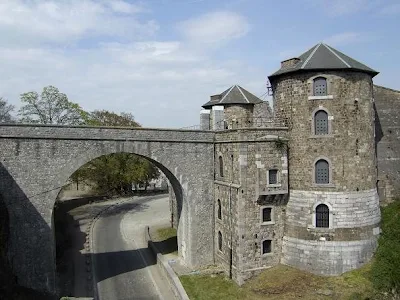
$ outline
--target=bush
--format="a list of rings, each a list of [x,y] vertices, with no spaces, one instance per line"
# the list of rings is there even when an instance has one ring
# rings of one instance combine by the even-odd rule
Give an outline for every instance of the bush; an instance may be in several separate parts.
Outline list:
[[[382,233],[379,239],[379,245],[375,254],[375,258],[371,272],[371,277],[374,287],[380,291],[392,293],[394,294],[399,293],[400,289],[400,201],[396,201],[382,209],[382,221],[381,225]]]

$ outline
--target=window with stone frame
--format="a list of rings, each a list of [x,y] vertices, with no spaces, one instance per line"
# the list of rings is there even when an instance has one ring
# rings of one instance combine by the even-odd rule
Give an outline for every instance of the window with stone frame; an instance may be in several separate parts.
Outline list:
[[[322,77],[318,77],[313,80],[313,95],[316,96],[326,96],[327,94],[327,82],[326,78]]]
[[[264,240],[262,243],[262,254],[264,254],[271,253],[272,249],[272,240]]]
[[[315,165],[315,183],[318,184],[329,184],[329,164],[326,160],[322,159],[321,159],[317,161]]]
[[[315,221],[316,227],[325,228],[329,228],[329,209],[327,205],[323,204],[319,204],[316,208],[316,212],[315,213],[316,219]]]
[[[272,220],[272,208],[270,207],[266,207],[262,209],[262,222],[271,222]]]
[[[276,169],[271,169],[269,170],[268,171],[268,183],[269,185],[278,184],[278,170]]]
[[[320,110],[316,112],[314,116],[314,131],[315,135],[324,135],[329,133],[328,113],[327,112],[323,110]]]
[[[219,156],[219,173],[220,177],[224,177],[223,163],[223,159],[222,156]]]
[[[218,205],[217,211],[217,215],[218,219],[220,219],[221,221],[222,217],[222,211],[221,202],[219,198],[217,201],[217,207]]]
[[[221,251],[222,251],[222,234],[219,230],[218,232],[218,250]]]

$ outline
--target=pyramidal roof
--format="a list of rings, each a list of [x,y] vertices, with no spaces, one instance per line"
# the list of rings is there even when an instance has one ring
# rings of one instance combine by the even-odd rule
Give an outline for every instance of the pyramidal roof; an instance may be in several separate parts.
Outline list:
[[[214,106],[218,105],[239,104],[252,105],[257,104],[263,102],[263,101],[253,94],[238,85],[234,85],[220,94],[215,95],[211,96],[211,100],[206,103],[201,107],[208,109]]]
[[[279,75],[298,71],[319,70],[323,69],[328,70],[333,70],[337,69],[344,70],[356,70],[368,73],[374,76],[380,73],[333,48],[323,43],[319,43],[298,57],[282,62],[281,69],[269,76],[270,79]],[[286,64],[285,62],[290,62]]]

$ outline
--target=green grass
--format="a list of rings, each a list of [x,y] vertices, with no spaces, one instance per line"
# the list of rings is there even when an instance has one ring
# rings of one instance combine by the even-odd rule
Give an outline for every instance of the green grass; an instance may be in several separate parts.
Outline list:
[[[170,227],[166,228],[163,228],[157,229],[156,233],[154,237],[154,241],[162,241],[167,240],[170,238],[176,237],[177,235],[177,231],[175,228],[171,228]]]
[[[208,276],[198,275],[185,275],[180,277],[180,279],[188,295],[191,300],[212,300],[210,299],[228,300],[245,299],[244,290],[236,285],[234,282],[220,275],[212,275]]]
[[[259,300],[263,299],[280,300],[304,299],[311,300],[327,299],[348,300],[357,300],[374,299],[374,292],[371,281],[369,279],[371,264],[367,264],[363,268],[349,272],[337,277],[326,277],[314,275],[297,269],[282,265],[263,271],[260,275],[248,281],[241,288],[231,280],[221,275],[187,275],[179,277],[191,300],[222,300],[227,299]],[[324,295],[325,291],[331,294],[328,296]]]
[[[379,240],[379,246],[373,260],[359,269],[351,271],[335,277],[324,277],[311,274],[288,266],[280,265],[264,271],[259,275],[249,280],[241,287],[237,286],[232,280],[220,275],[187,275],[179,277],[191,300],[222,300],[229,299],[258,300],[262,299],[281,300],[303,299],[310,300],[328,299],[343,300],[379,300],[400,299],[400,296],[393,296],[400,287],[400,200],[382,208],[382,233]],[[161,235],[168,236],[168,231],[162,231]]]

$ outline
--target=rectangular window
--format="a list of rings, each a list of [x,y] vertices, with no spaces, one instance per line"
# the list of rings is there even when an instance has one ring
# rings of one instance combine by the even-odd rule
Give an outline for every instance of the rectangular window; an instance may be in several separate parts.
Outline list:
[[[268,222],[272,221],[272,208],[263,208],[262,211],[262,222]]]
[[[264,254],[271,253],[272,248],[271,247],[271,242],[273,241],[269,240],[264,240],[262,243],[262,253]]]
[[[274,169],[268,171],[268,183],[271,184],[277,184],[278,182],[278,170]]]

